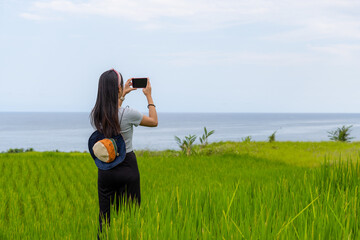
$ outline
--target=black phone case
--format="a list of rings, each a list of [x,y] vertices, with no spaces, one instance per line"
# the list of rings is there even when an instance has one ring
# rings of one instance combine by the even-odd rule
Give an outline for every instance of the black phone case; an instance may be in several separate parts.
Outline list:
[[[147,84],[147,78],[133,78],[132,81],[132,87],[135,88],[146,88]]]

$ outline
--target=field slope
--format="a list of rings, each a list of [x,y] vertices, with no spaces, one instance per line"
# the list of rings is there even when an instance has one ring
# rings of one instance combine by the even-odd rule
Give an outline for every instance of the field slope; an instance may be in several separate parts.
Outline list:
[[[310,142],[277,142],[273,143],[261,142],[242,143],[234,142],[222,142],[211,144],[204,148],[196,147],[196,153],[189,158],[176,151],[163,151],[157,152],[137,151],[141,182],[141,207],[131,206],[129,211],[124,206],[118,214],[112,213],[111,227],[106,232],[108,239],[360,239],[360,226],[356,218],[360,215],[359,186],[360,180],[359,151],[360,143]],[[96,239],[98,220],[97,169],[89,153],[27,152],[29,153],[0,153],[0,239]]]

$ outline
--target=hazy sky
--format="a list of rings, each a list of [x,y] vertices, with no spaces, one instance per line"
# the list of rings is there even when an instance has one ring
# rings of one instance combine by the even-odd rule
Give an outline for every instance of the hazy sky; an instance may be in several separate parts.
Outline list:
[[[149,77],[152,83],[154,100],[159,112],[360,112],[360,0],[340,0],[249,0],[150,0],[146,1],[126,0],[61,0],[39,1],[2,0],[0,6],[0,111],[77,111],[90,112],[95,102],[99,76],[105,71],[113,67],[121,72],[126,79],[132,77]],[[144,112],[148,103],[140,90],[127,95],[125,104]]]

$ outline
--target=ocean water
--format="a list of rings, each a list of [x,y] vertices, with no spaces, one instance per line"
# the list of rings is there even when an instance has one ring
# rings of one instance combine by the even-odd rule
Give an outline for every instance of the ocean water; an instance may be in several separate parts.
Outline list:
[[[134,127],[134,134],[133,143],[134,149],[148,149],[153,150],[178,149],[174,136],[182,138],[186,135],[191,134],[202,135],[204,125],[209,130],[215,130],[214,134],[209,137],[209,142],[220,141],[239,141],[246,136],[251,136],[254,141],[266,141],[270,134],[277,130],[276,139],[280,141],[328,141],[328,132],[344,125],[353,125],[351,136],[355,137],[354,141],[360,141],[360,114],[328,114],[300,113],[296,114],[292,113],[158,113],[159,124],[157,128]],[[51,151],[57,149],[61,151],[88,151],[87,142],[89,137],[94,130],[90,124],[89,113],[16,113],[0,112],[0,151],[5,151],[11,148],[33,148],[37,151]]]

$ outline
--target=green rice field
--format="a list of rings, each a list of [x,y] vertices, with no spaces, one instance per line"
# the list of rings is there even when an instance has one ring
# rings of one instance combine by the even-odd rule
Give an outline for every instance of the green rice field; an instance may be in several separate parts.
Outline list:
[[[335,142],[220,142],[211,144],[203,148],[196,146],[196,152],[188,158],[178,151],[136,151],[140,173],[141,189],[141,207],[131,204],[122,207],[118,213],[113,211],[111,217],[111,226],[103,231],[102,239],[277,239],[360,239],[360,224],[358,220],[360,213],[359,185],[360,181],[360,142],[345,143]],[[89,153],[35,152],[0,154],[0,239],[96,239],[98,223],[97,169]]]

